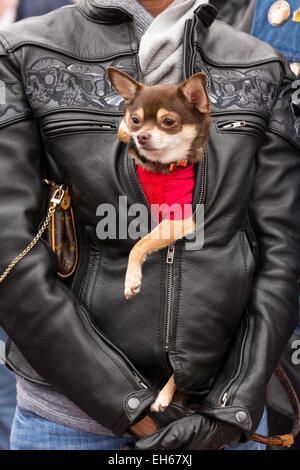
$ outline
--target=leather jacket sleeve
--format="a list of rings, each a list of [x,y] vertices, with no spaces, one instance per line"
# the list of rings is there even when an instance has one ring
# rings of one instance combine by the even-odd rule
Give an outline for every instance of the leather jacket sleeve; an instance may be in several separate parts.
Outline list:
[[[32,367],[44,378],[98,422],[120,435],[138,418],[153,400],[155,392],[149,387],[144,389],[137,378],[138,373],[126,357],[105,337],[94,328],[87,313],[78,303],[69,289],[55,278],[56,264],[54,255],[45,242],[40,241],[33,249],[14,269],[0,286],[0,324]],[[42,182],[44,175],[44,150],[37,124],[32,115],[19,73],[11,56],[0,50],[1,107],[0,112],[0,267],[1,274],[15,257],[22,252],[36,234],[40,223],[45,217],[46,211],[47,189]]]
[[[228,354],[227,358],[209,395],[202,405],[203,413],[218,420],[239,426],[247,434],[255,431],[261,418],[266,399],[266,387],[280,357],[282,350],[298,323],[298,293],[297,282],[300,272],[300,137],[296,132],[295,119],[292,106],[292,83],[295,78],[289,71],[288,64],[284,75],[264,142],[256,157],[256,179],[249,214],[253,235],[251,243],[253,248],[258,247],[258,258],[257,267],[248,304],[247,312]]]

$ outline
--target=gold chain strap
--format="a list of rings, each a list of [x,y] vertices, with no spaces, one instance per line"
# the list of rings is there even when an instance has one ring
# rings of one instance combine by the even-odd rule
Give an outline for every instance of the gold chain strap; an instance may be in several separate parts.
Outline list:
[[[0,277],[0,284],[3,282],[13,269],[32,249],[35,246],[42,236],[50,222],[52,215],[55,211],[58,205],[60,205],[65,193],[64,185],[61,185],[56,191],[51,199],[51,203],[48,210],[47,216],[45,219],[41,228],[34,239],[31,242],[24,250],[24,251],[17,256],[7,268]],[[46,180],[44,181],[48,184],[54,184]]]

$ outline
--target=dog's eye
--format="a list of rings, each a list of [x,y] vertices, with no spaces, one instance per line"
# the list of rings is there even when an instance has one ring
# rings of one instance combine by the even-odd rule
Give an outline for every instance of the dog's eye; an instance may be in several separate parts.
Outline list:
[[[164,118],[163,124],[168,127],[170,127],[174,125],[175,124],[175,120],[174,120],[170,118],[166,118],[165,120]]]
[[[140,124],[140,120],[136,117],[132,117],[132,122],[136,125]]]

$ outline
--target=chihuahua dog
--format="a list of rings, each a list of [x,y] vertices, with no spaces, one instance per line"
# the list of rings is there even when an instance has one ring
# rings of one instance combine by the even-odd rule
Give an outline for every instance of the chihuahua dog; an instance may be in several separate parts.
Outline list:
[[[126,105],[123,119],[119,128],[118,136],[119,140],[128,144],[128,155],[134,159],[136,163],[153,172],[166,173],[179,162],[196,163],[202,161],[205,145],[209,137],[210,121],[210,105],[206,87],[206,74],[201,72],[195,74],[178,86],[174,85],[163,85],[147,86],[138,82],[125,73],[113,67],[107,67],[108,77],[113,87],[123,98]],[[193,216],[180,220],[172,220],[164,219],[146,236],[138,241],[130,252],[125,281],[125,297],[128,299],[139,292],[142,279],[142,265],[147,256],[154,252],[164,248],[195,231],[195,222]],[[154,402],[151,407],[152,411],[162,411],[171,403],[176,387],[173,374]]]

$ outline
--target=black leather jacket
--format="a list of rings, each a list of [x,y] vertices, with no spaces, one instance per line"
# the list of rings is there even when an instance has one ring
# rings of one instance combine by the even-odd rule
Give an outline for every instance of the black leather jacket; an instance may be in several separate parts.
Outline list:
[[[252,432],[259,422],[264,404],[266,385],[283,348],[298,321],[298,299],[300,212],[300,140],[297,136],[290,104],[293,78],[282,56],[270,46],[215,20],[215,10],[210,6],[200,7],[187,24],[184,41],[184,70],[186,77],[197,71],[206,71],[213,112],[210,140],[203,163],[198,165],[193,204],[205,203],[205,244],[202,250],[187,250],[183,240],[177,243],[173,265],[166,262],[166,249],[146,259],[141,293],[128,302],[123,297],[123,286],[128,254],[135,241],[128,239],[99,240],[96,235],[97,207],[103,203],[113,204],[118,211],[119,195],[128,197],[128,205],[145,202],[132,161],[126,154],[126,146],[118,141],[116,131],[122,115],[123,104],[106,79],[105,70],[108,65],[119,67],[139,80],[138,42],[132,17],[120,9],[98,7],[94,0],[81,0],[77,6],[66,7],[42,17],[22,21],[1,33],[0,76],[6,87],[6,104],[0,107],[0,262],[2,271],[33,237],[45,215],[47,192],[42,180],[45,176],[70,187],[75,211],[80,248],[79,265],[71,282],[63,282],[56,277],[56,259],[46,243],[41,241],[20,263],[0,287],[1,304],[0,323],[11,339],[6,346],[6,362],[16,372],[30,380],[53,385],[96,420],[120,435],[146,411],[156,391],[174,369],[178,390],[199,396],[204,414],[238,426],[246,432]],[[227,124],[244,121],[239,128]]]

